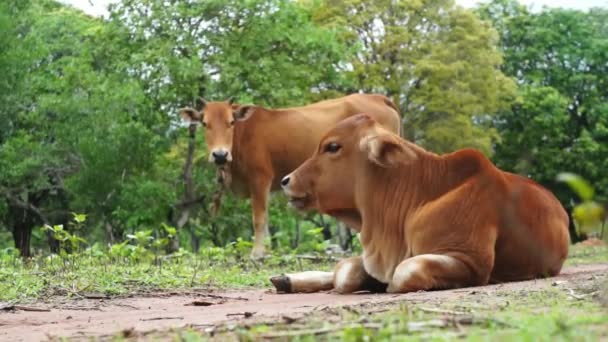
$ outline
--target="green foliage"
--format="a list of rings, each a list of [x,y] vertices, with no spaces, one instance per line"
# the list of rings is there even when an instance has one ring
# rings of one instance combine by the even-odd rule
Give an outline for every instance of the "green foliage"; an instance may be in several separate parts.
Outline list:
[[[319,227],[310,229],[305,232],[305,235],[309,235],[310,239],[308,239],[303,243],[298,246],[298,251],[304,251],[324,252],[328,246],[328,241],[324,239],[323,235],[323,231],[324,227]]]
[[[7,76],[0,85],[0,98],[4,102],[0,112],[0,210],[2,225],[36,235],[35,225],[47,224],[52,228],[69,220],[65,213],[72,211],[87,212],[94,226],[87,234],[93,239],[123,239],[128,234],[151,229],[160,234],[170,212],[184,191],[181,182],[184,154],[170,151],[172,147],[184,147],[180,135],[169,123],[175,120],[174,109],[202,94],[211,98],[238,95],[245,101],[274,105],[304,103],[341,79],[333,66],[341,61],[345,50],[332,31],[313,24],[309,7],[285,1],[213,1],[190,6],[180,1],[169,5],[161,1],[124,1],[112,7],[110,20],[105,22],[49,0],[39,0],[31,2],[11,1],[2,3],[0,26],[6,28],[0,55],[0,66]],[[239,236],[249,237],[251,230],[245,202],[230,198],[225,200],[221,215],[211,220],[207,210],[197,210],[187,228],[191,236],[222,246]],[[198,194],[210,194],[216,189],[213,165],[197,162],[194,174]],[[23,210],[29,219],[18,228],[12,227]],[[196,154],[204,156],[204,150],[198,149]],[[174,239],[181,241],[177,230]]]
[[[481,16],[494,24],[500,34],[500,45],[504,55],[503,71],[521,84],[519,102],[510,109],[499,113],[496,122],[502,139],[496,148],[495,160],[500,167],[529,175],[554,192],[570,211],[573,193],[556,182],[557,173],[565,171],[578,174],[595,186],[597,199],[603,201],[607,200],[608,178],[604,175],[608,165],[608,129],[608,95],[604,90],[608,80],[608,37],[606,33],[608,10],[601,8],[594,9],[586,13],[574,10],[556,9],[546,9],[534,14],[514,0],[496,0],[480,7],[478,11]]]
[[[222,100],[234,95],[242,102],[253,102],[264,105],[281,106],[288,104],[304,104],[310,100],[311,92],[318,92],[342,81],[335,67],[344,57],[345,46],[336,39],[334,32],[317,26],[312,22],[310,8],[290,1],[273,0],[236,1],[232,0],[209,1],[192,4],[177,1],[169,3],[159,0],[130,0],[117,3],[111,11],[111,22],[123,30],[122,34],[137,53],[122,56],[126,62],[122,65],[141,78],[154,99],[160,103],[175,105],[189,103],[197,96],[203,95],[209,98]]]
[[[498,139],[496,132],[487,125],[488,119],[511,103],[515,90],[515,84],[498,70],[503,60],[495,47],[498,42],[496,32],[473,13],[455,5],[452,0],[412,1],[375,1],[351,0],[347,1],[323,1],[315,16],[316,20],[331,27],[346,28],[343,38],[348,44],[361,46],[359,51],[349,62],[351,66],[346,73],[353,84],[349,91],[360,90],[388,94],[399,107],[404,118],[404,131],[408,138],[436,152],[449,152],[462,147],[477,147],[487,154],[491,154],[491,144]]]
[[[109,242],[114,258],[153,258],[156,263],[165,251],[200,250],[216,247],[246,251],[252,234],[249,202],[225,195],[220,212],[212,218],[210,208],[213,194],[217,189],[214,166],[207,163],[203,134],[197,133],[193,169],[193,197],[202,199],[186,210],[182,204],[185,197],[184,164],[188,142],[187,131],[177,126],[176,109],[202,96],[214,101],[236,96],[238,102],[290,107],[352,92],[379,92],[389,95],[402,110],[405,136],[439,153],[462,147],[476,147],[490,155],[494,149],[498,166],[531,176],[555,192],[567,206],[574,194],[554,180],[559,170],[578,173],[596,187],[595,200],[605,203],[608,180],[603,174],[608,165],[608,107],[605,95],[608,21],[605,9],[588,13],[554,9],[532,14],[512,0],[497,0],[479,8],[477,14],[459,7],[450,0],[408,1],[350,1],[225,0],[201,1],[123,0],[111,6],[109,19],[93,18],[53,0],[1,1],[0,7],[0,134],[0,247],[8,247],[11,237],[26,258],[30,250],[75,253],[86,245],[90,251]],[[336,221],[294,214],[280,194],[270,202],[270,227],[275,233],[272,242],[277,250],[321,253],[339,240],[326,238],[328,230],[336,234]],[[72,217],[72,212],[87,213],[87,217]]]

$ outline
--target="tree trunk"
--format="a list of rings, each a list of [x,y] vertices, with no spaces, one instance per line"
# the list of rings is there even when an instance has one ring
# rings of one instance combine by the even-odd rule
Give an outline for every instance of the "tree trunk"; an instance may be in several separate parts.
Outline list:
[[[36,200],[35,196],[28,196],[29,199],[34,199],[34,204],[22,201],[21,199],[14,197],[9,199],[9,222],[12,223],[13,229],[13,237],[16,248],[20,249],[20,254],[24,257],[29,257],[31,254],[30,248],[31,236],[34,226],[41,224],[47,224],[48,222],[46,218],[36,206],[40,199]]]
[[[170,253],[176,252],[179,248],[179,233],[190,218],[191,208],[194,204],[194,187],[192,175],[193,173],[193,162],[195,149],[196,125],[192,124],[189,127],[189,136],[187,154],[182,177],[184,185],[184,193],[181,200],[182,205],[175,206],[175,209],[179,212],[176,214],[172,213],[173,219],[171,223],[176,229],[176,235],[170,244],[168,245],[167,252]]]
[[[192,227],[191,224],[188,230],[190,236],[190,240],[191,246],[193,253],[198,253],[200,246],[201,241],[200,237],[197,236],[195,231]]]
[[[323,239],[326,241],[331,239],[332,237],[331,228],[331,224],[327,222],[326,223],[322,214],[319,214],[320,220],[323,230],[322,229]]]
[[[294,237],[291,244],[292,249],[297,249],[295,248],[299,247],[300,231],[301,220],[299,218],[296,218],[296,223],[295,228]]]
[[[272,250],[276,250],[278,247],[278,243],[277,239],[275,235],[278,231],[278,229],[276,226],[270,225],[269,226],[269,230],[271,241],[271,248]]]
[[[27,211],[20,209],[15,208],[12,212],[17,215],[13,216],[13,230],[12,232],[15,245],[16,248],[19,249],[21,257],[25,258],[29,258],[31,255],[30,244],[31,240],[32,226],[28,224],[27,219]],[[14,211],[18,211],[16,214]]]
[[[352,250],[352,241],[354,236],[351,229],[343,223],[338,221],[337,226],[337,232],[339,243],[340,246],[343,251],[347,251]]]
[[[114,235],[113,232],[113,228],[111,224],[104,218],[104,227],[107,239],[111,246],[112,245],[113,245],[115,241]]]
[[[216,223],[211,223],[209,227],[210,228],[209,230],[211,234],[211,239],[215,247],[224,247],[224,245],[221,240],[220,236],[220,232],[218,227]]]

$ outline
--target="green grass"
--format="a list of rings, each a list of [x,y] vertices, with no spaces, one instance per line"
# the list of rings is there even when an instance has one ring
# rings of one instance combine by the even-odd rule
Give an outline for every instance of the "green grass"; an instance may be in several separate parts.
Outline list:
[[[314,312],[288,323],[277,318],[234,326],[230,325],[216,327],[213,334],[192,329],[175,329],[171,331],[155,332],[145,336],[149,340],[197,341],[224,341],[228,340],[251,341],[265,340],[290,341],[434,341],[456,340],[477,341],[589,341],[608,340],[608,277],[597,276],[556,283],[553,287],[541,289],[501,290],[491,295],[470,294],[457,300],[433,300],[420,304],[404,301],[388,304],[369,304]],[[570,257],[566,264],[571,266],[601,262],[606,262],[608,253],[606,247],[592,247],[576,245],[571,247]]]
[[[569,256],[565,264],[567,266],[571,266],[583,264],[596,263],[601,263],[608,262],[608,248],[605,246],[586,246],[577,244],[570,246],[569,252]]]
[[[252,262],[248,257],[230,253],[221,253],[217,255],[204,254],[196,256],[191,254],[155,260],[149,256],[138,260],[131,258],[111,258],[106,255],[93,256],[85,254],[77,256],[57,257],[39,257],[25,263],[18,257],[8,257],[0,258],[0,301],[26,302],[56,296],[68,296],[77,298],[90,293],[99,293],[113,296],[161,290],[177,290],[189,288],[233,288],[264,287],[270,286],[269,277],[284,272],[291,272],[312,269],[330,269],[335,262],[312,262],[308,260],[302,260],[293,255],[275,256],[262,261]]]
[[[145,335],[151,339],[183,341],[228,340],[254,341],[266,338],[295,341],[391,341],[463,339],[473,341],[587,341],[608,340],[608,310],[597,297],[605,292],[606,278],[591,277],[581,282],[567,282],[548,289],[502,292],[489,296],[470,295],[457,301],[443,300],[416,304],[405,302],[350,307],[316,312],[290,323],[275,320],[242,326],[220,326],[213,335],[192,329],[179,329]],[[268,279],[271,275],[304,270],[329,270],[335,265],[332,261],[312,261],[292,255],[273,256],[262,262],[249,261],[247,249],[234,249],[208,248],[197,256],[186,252],[170,257],[155,257],[148,251],[126,257],[114,256],[108,251],[91,249],[79,255],[40,256],[26,262],[10,253],[0,254],[0,301],[28,302],[57,297],[79,298],[88,294],[124,295],[166,290],[178,291],[189,288],[231,288],[270,287]],[[608,261],[608,249],[604,247],[577,246],[571,247],[567,266]],[[583,297],[578,299],[568,293],[570,288]],[[460,311],[463,315],[448,314],[442,311]],[[441,312],[428,312],[428,308]]]
[[[109,252],[94,248],[79,255],[55,256],[38,256],[27,262],[12,254],[0,254],[0,301],[30,301],[55,296],[70,296],[77,297],[86,293],[100,293],[108,295],[120,295],[159,290],[175,290],[200,287],[229,288],[270,287],[268,277],[281,273],[308,270],[331,270],[336,262],[314,262],[291,255],[275,255],[263,261],[255,262],[248,259],[248,249],[233,249],[209,248],[196,255],[185,253],[171,258],[161,257],[155,259],[148,250],[139,257],[112,257]],[[569,258],[565,264],[570,266],[588,263],[606,262],[608,258],[608,247],[571,246]]]

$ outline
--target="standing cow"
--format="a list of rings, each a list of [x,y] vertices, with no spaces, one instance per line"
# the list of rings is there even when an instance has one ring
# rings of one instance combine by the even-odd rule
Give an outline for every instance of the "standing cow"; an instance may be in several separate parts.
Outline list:
[[[324,136],[313,156],[281,181],[293,205],[302,210],[315,209],[344,221],[360,233],[363,255],[342,260],[332,272],[305,272],[271,278],[278,291],[287,292],[309,292],[334,288],[342,294],[361,290],[402,292],[484,285],[490,282],[516,281],[558,275],[568,254],[569,236],[567,214],[553,194],[529,179],[500,170],[477,150],[465,149],[441,156],[426,151],[383,128],[369,116],[361,114],[344,120]]]
[[[263,257],[265,253],[264,239],[267,232],[268,216],[267,210],[269,193],[280,189],[280,180],[311,156],[324,133],[341,120],[359,113],[369,112],[380,124],[393,133],[399,134],[401,124],[397,108],[391,100],[384,96],[373,94],[352,94],[341,98],[318,102],[307,106],[277,109],[269,109],[258,106],[233,104],[231,100],[223,102],[207,102],[203,100],[198,109],[186,108],[180,110],[181,117],[188,122],[200,122],[205,128],[205,136],[209,152],[209,161],[228,171],[231,181],[229,185],[231,190],[238,195],[251,198],[254,230],[254,246],[252,252],[253,259]]]

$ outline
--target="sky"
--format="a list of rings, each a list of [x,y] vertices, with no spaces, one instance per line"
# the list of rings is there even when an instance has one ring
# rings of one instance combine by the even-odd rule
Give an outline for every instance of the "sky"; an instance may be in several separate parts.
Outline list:
[[[608,0],[519,0],[520,3],[527,5],[532,5],[533,10],[542,8],[542,6],[559,7],[586,10],[593,7],[608,7]],[[73,5],[73,6],[78,8],[89,14],[97,16],[107,14],[107,5],[118,0],[58,0],[61,2]],[[488,2],[483,0],[456,0],[456,2],[464,7],[472,7],[480,2]]]

